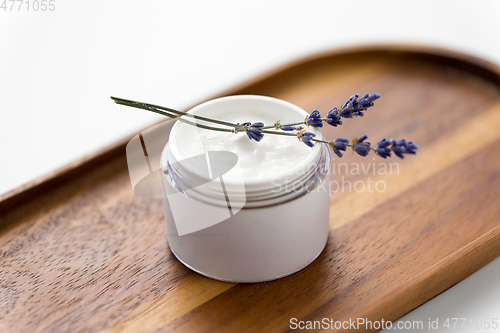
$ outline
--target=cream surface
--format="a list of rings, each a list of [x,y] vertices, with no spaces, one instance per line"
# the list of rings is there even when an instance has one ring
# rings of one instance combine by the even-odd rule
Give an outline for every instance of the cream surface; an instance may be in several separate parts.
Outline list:
[[[212,131],[198,128],[179,122],[173,128],[170,140],[175,158],[179,160],[202,154],[207,151],[227,151],[237,154],[243,177],[246,183],[264,182],[291,173],[302,174],[312,163],[319,152],[318,147],[311,148],[300,142],[294,137],[266,134],[260,142],[250,140],[243,131],[237,134]],[[205,108],[193,109],[192,112],[210,117],[235,123],[252,122],[260,121],[267,125],[271,125],[280,119],[281,123],[302,121],[307,113],[294,105],[283,101],[264,97],[267,103],[260,105],[256,103],[230,103],[226,106],[220,104],[215,111],[209,104]],[[225,180],[231,182],[233,175],[228,174]],[[269,99],[277,104],[269,106]],[[314,132],[314,128],[307,128],[308,131]],[[237,173],[233,177],[240,177]],[[315,132],[319,137],[319,131]]]

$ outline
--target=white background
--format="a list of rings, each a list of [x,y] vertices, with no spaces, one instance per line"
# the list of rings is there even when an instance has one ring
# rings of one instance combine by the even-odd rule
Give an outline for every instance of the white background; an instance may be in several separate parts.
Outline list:
[[[12,10],[0,10],[0,194],[8,191],[161,119],[161,116],[114,105],[108,97],[112,95],[183,109],[275,66],[314,52],[335,47],[367,43],[390,42],[419,43],[462,51],[500,63],[500,1],[310,1],[306,2],[282,1],[198,1],[72,1],[52,0],[56,8],[54,12],[27,12],[25,4],[19,12],[17,2]],[[407,315],[403,320],[423,320],[426,324],[430,318],[464,317],[478,319],[500,317],[500,258],[468,279]]]

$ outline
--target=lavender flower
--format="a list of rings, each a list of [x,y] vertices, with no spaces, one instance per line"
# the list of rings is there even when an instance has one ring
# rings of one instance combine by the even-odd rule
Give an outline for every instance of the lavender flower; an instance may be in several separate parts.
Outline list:
[[[338,138],[334,140],[331,140],[329,144],[334,152],[338,157],[342,157],[343,155],[340,151],[340,150],[345,151],[349,140],[341,138]]]
[[[381,97],[379,94],[373,94],[371,95],[367,93],[360,99],[359,94],[355,94],[345,102],[340,113],[342,117],[348,118],[352,118],[354,116],[364,116],[364,111],[369,107],[374,106],[373,101]]]
[[[334,107],[333,109],[329,111],[325,119],[326,122],[332,126],[337,127],[335,126],[342,125],[342,123],[340,115],[340,111],[338,108]]]
[[[402,145],[393,145],[392,148],[392,150],[396,156],[401,157],[399,158],[404,159],[404,155],[403,154],[406,148]]]
[[[380,156],[383,158],[386,158],[391,156],[391,151],[392,151],[389,147],[393,142],[393,140],[387,140],[384,138],[383,140],[379,142],[375,148],[375,152]]]
[[[401,157],[399,158],[404,159],[404,155],[402,154],[415,154],[418,149],[418,145],[413,144],[412,142],[408,142],[407,143],[405,139],[404,139],[397,141],[393,140],[392,150],[396,156]]]
[[[307,118],[306,120],[306,124],[309,126],[316,127],[322,127],[323,125],[323,121],[320,114],[318,110],[314,110]]]
[[[297,130],[298,131],[303,129],[303,127],[301,126],[281,126],[280,129],[284,131],[293,131]]]
[[[297,136],[299,139],[301,141],[311,148],[315,145],[314,144],[312,141],[315,136],[316,136],[314,133],[302,131],[298,133]]]
[[[360,95],[356,94],[352,96],[344,103],[341,112],[342,117],[348,118],[352,118],[354,116],[363,116],[362,110],[363,110],[358,101],[359,96]]]
[[[413,144],[411,141],[406,144],[406,153],[412,154],[416,154],[416,152],[418,149],[418,145]]]
[[[360,106],[365,110],[369,107],[373,106],[374,105],[373,102],[374,101],[379,98],[380,98],[380,94],[374,93],[376,94],[369,95],[367,92],[359,101]]]
[[[370,144],[369,142],[365,142],[363,141],[367,139],[367,136],[365,135],[358,139],[354,139],[353,142],[353,150],[358,154],[362,156],[367,156],[370,150]]]
[[[239,123],[236,125],[242,126],[244,131],[245,131],[250,140],[254,140],[258,142],[263,138],[262,127],[264,127],[264,123],[260,122],[253,123],[247,122],[240,124]]]

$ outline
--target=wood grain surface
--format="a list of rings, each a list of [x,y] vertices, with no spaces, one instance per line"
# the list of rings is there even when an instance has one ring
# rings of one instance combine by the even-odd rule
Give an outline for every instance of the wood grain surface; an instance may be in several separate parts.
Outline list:
[[[500,68],[483,61],[447,51],[413,46],[374,46],[325,52],[286,64],[221,94],[261,94],[287,100],[309,111],[316,109],[325,112],[341,104],[354,93],[379,92],[382,96],[364,117],[345,121],[342,127],[323,129],[326,138],[367,136],[374,142],[384,138],[409,138],[420,145],[419,154],[402,160],[361,157],[348,153],[341,159],[335,157],[330,214],[330,237],[325,251],[306,269],[283,279],[257,284],[234,284],[212,280],[191,271],[174,258],[167,245],[162,200],[140,198],[134,195],[129,181],[125,155],[127,138],[108,148],[0,198],[0,332],[154,332],[280,332],[290,330],[290,319],[307,320],[360,318],[394,320],[452,286],[500,255]],[[359,163],[377,172],[346,172],[340,163]],[[368,181],[384,185],[384,191],[367,191]],[[364,184],[365,191],[347,190],[350,186]]]

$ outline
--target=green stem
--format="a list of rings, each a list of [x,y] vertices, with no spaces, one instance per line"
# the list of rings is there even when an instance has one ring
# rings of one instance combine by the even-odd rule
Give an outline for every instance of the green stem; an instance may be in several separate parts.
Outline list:
[[[134,101],[115,97],[111,96],[111,100],[112,99],[118,104],[141,108],[142,109],[151,110],[147,107],[162,110],[182,116],[185,116],[197,119],[222,125],[232,127],[236,127],[239,125],[232,123],[209,118],[180,111],[173,109],[160,106],[152,104]],[[144,106],[148,108],[146,108],[139,106]]]
[[[295,134],[293,133],[281,131],[272,131],[264,129],[263,128],[262,133],[268,134],[272,134],[284,136],[292,136],[297,137],[297,136],[296,132]]]
[[[152,112],[175,119],[190,125],[205,129],[217,131],[222,132],[232,132],[232,129],[221,128],[204,125],[193,122],[182,118],[175,114],[155,109],[153,106],[145,104],[137,103],[132,101],[122,100],[115,100],[115,104],[124,105],[132,107],[146,110]]]

